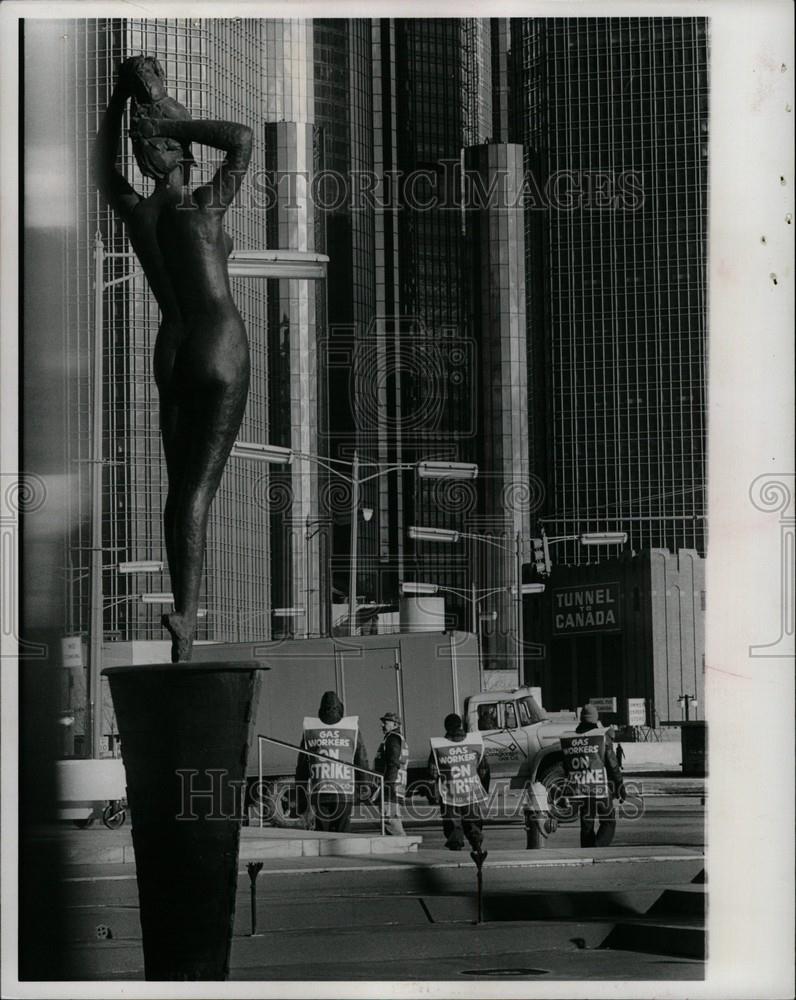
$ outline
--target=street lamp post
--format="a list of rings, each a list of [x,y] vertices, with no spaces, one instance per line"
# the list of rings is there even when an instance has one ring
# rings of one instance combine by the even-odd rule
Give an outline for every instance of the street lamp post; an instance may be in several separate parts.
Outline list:
[[[104,270],[104,245],[98,232],[95,237],[94,314],[94,357],[92,381],[92,394],[91,535],[90,620],[89,661],[90,665],[89,708],[91,730],[90,749],[93,758],[100,757],[102,721],[101,653],[104,623],[102,575],[103,569],[102,546],[102,465],[103,455],[102,440],[103,418],[103,355],[104,339],[103,316]]]
[[[531,539],[537,571],[541,576],[549,576],[552,568],[552,563],[549,552],[550,546],[571,541],[577,541],[580,545],[589,546],[624,545],[627,540],[627,532],[592,532],[550,537],[546,536],[544,525],[540,525],[540,537]]]
[[[351,485],[351,508],[349,590],[349,635],[355,635],[356,610],[357,600],[356,594],[357,578],[358,513],[359,501],[359,462],[357,450],[353,454]]]
[[[424,461],[413,463],[399,463],[387,466],[377,463],[362,463],[355,449],[352,462],[314,455],[276,446],[246,442],[236,442],[232,449],[231,457],[252,459],[273,464],[289,464],[295,456],[310,461],[348,483],[351,488],[351,509],[349,580],[349,635],[356,635],[358,534],[358,516],[361,485],[395,471],[415,470],[419,478],[450,479],[475,479],[478,474],[478,466],[471,463]],[[377,470],[362,477],[359,470],[363,467]],[[350,476],[334,466],[345,465],[351,470]]]
[[[472,583],[469,592],[441,585],[406,581],[401,583],[401,590],[402,594],[431,595],[441,592],[450,593],[469,602],[471,609],[471,631],[476,636],[478,653],[479,670],[482,666],[483,658],[480,623],[481,617],[478,606],[481,602],[498,593],[512,592],[516,589],[512,587],[486,588],[477,588],[475,582]],[[529,584],[521,586],[521,594],[530,593],[540,593],[544,591],[544,584]]]
[[[524,536],[519,532],[515,535],[513,552],[515,583],[514,587],[500,587],[491,593],[506,592],[512,593],[516,600],[516,653],[515,658],[518,680],[523,676],[523,655],[522,648],[524,641],[522,614],[522,544]],[[409,538],[415,540],[454,543],[463,538],[470,539],[490,545],[504,552],[512,552],[511,547],[486,535],[449,529],[413,526],[409,527]]]
[[[684,710],[685,722],[690,721],[690,707],[698,704],[696,696],[686,694],[682,694],[677,699],[678,703]]]

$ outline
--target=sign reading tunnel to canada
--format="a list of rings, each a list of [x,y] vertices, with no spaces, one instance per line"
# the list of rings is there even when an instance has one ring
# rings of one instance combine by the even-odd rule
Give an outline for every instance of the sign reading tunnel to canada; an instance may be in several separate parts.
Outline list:
[[[553,591],[553,634],[560,634],[590,632],[605,630],[617,630],[621,627],[620,610],[620,587],[618,583],[602,583],[586,587],[560,588]]]

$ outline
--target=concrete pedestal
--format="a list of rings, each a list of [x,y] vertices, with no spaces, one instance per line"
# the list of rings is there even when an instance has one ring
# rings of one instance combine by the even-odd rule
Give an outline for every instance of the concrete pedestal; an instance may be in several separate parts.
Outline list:
[[[223,980],[227,978],[234,912],[240,829],[239,809],[261,671],[265,668],[256,661],[112,667],[107,669],[121,740],[137,874],[146,979],[160,981]]]

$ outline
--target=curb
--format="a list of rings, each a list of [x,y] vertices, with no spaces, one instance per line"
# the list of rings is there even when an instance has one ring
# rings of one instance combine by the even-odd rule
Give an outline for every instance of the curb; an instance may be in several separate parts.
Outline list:
[[[671,855],[645,855],[622,857],[584,857],[498,860],[485,862],[484,870],[544,868],[584,868],[593,865],[684,862],[689,863],[698,862],[704,864],[704,854],[687,855],[681,854]],[[396,872],[396,865],[376,864],[362,865],[326,866],[299,868],[262,869],[261,877],[284,875],[291,875],[387,871]],[[463,861],[410,863],[401,866],[400,871],[425,870],[473,870],[473,864],[471,860]],[[247,869],[241,868],[238,875],[246,875]]]

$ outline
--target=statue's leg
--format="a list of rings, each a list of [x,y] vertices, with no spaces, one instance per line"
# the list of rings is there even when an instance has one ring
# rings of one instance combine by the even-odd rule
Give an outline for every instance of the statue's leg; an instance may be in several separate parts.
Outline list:
[[[167,470],[168,488],[163,515],[164,543],[169,571],[172,593],[180,592],[179,565],[176,555],[176,509],[184,473],[186,457],[186,442],[180,437],[179,408],[179,399],[174,377],[174,366],[181,328],[164,321],[159,332],[154,352],[154,373],[159,395],[159,421],[161,438]]]
[[[161,393],[160,410],[160,430],[167,470],[168,490],[163,513],[164,542],[170,576],[172,591],[175,595],[180,592],[180,569],[176,551],[177,517],[178,500],[185,474],[186,460],[186,441],[181,439],[179,431],[179,408],[171,393]]]
[[[190,401],[180,408],[176,440],[183,445],[185,458],[181,484],[174,505],[174,556],[178,571],[179,589],[174,592],[175,612],[163,616],[163,624],[172,634],[172,662],[189,660],[194,635],[204,559],[207,523],[210,508],[243,417],[248,390],[248,353],[244,343],[241,355],[222,378],[204,379],[190,387]],[[234,343],[228,346],[234,356],[239,345]]]

